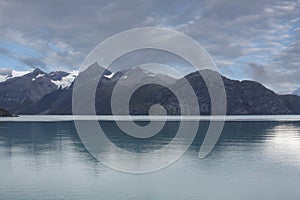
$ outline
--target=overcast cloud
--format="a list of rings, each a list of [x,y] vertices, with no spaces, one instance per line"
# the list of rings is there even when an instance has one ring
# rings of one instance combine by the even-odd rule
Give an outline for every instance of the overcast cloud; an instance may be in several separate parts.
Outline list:
[[[127,1],[78,1],[29,1],[0,0],[0,68],[9,68],[22,69],[30,67],[39,67],[46,70],[56,70],[60,69],[69,70],[78,68],[80,64],[89,51],[93,49],[97,44],[113,34],[132,28],[150,26],[168,27],[182,32],[192,37],[205,47],[208,52],[216,62],[222,73],[234,79],[250,79],[258,81],[279,93],[288,93],[300,86],[300,5],[300,1],[247,0],[231,1],[218,0],[202,1],[161,1],[157,0],[149,1],[145,0]]]

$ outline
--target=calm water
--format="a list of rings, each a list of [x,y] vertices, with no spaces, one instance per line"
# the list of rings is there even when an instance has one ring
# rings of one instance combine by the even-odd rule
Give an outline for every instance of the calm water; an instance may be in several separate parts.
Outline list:
[[[272,200],[281,199],[300,199],[300,123],[296,122],[227,122],[217,145],[206,159],[199,159],[198,154],[208,122],[201,122],[198,134],[193,144],[183,157],[172,165],[157,172],[139,175],[134,175],[120,172],[110,169],[93,158],[82,145],[72,122],[0,122],[0,199],[6,200],[13,199],[89,199],[134,199],[138,200],[155,199],[198,199],[215,200],[268,199]],[[169,142],[178,123],[169,121],[161,134],[148,140],[136,140],[120,133],[113,122],[100,122],[110,133],[109,138],[118,145],[131,151],[150,151]]]

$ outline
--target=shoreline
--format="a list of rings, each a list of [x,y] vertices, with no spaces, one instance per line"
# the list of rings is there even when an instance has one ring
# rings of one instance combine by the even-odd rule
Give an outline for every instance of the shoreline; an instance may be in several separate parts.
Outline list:
[[[139,115],[134,116],[122,115],[115,116],[109,115],[95,115],[97,116],[89,115],[19,115],[19,117],[0,117],[0,122],[44,122],[75,121],[133,121],[151,121],[149,120],[156,121],[295,121],[300,121],[300,115],[237,115],[215,116],[209,116],[205,115],[201,116],[150,116]]]

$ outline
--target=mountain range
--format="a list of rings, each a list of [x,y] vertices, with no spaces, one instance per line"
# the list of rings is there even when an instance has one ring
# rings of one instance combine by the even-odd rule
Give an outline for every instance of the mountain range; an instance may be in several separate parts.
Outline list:
[[[12,71],[5,73],[0,73],[0,107],[10,111],[15,114],[72,114],[72,91],[74,87],[74,81],[81,76],[89,75],[95,69],[105,72],[98,82],[95,98],[95,102],[96,113],[100,115],[106,115],[111,114],[111,96],[114,88],[118,81],[122,80],[122,92],[127,93],[131,85],[142,83],[149,81],[159,81],[174,88],[182,82],[184,78],[186,79],[194,90],[197,97],[200,109],[200,113],[204,115],[209,115],[211,111],[211,102],[208,90],[202,76],[213,77],[217,72],[209,70],[205,70],[201,71],[201,75],[197,72],[190,73],[184,77],[177,79],[163,74],[153,73],[139,67],[113,72],[100,67],[96,62],[86,70],[78,75],[77,70],[70,73],[61,71],[47,73],[39,69],[32,70],[25,73]],[[227,100],[227,114],[232,115],[268,115],[291,114],[300,114],[300,97],[296,95],[279,95],[257,82],[245,80],[245,81],[232,80],[222,76],[226,92]],[[156,84],[146,84],[135,91],[130,99],[129,110],[130,114],[137,115],[146,115],[153,104],[159,103],[165,107],[169,115],[179,115],[181,112],[178,100],[174,94],[166,87]],[[87,79],[85,88],[89,89],[89,80]],[[120,109],[119,115],[126,112]],[[92,114],[87,111],[80,114]]]

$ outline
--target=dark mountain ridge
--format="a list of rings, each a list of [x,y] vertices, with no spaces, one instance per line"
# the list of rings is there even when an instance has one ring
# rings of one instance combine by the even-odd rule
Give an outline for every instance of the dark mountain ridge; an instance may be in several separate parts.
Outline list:
[[[59,88],[52,81],[60,80],[69,74],[64,72],[47,74],[39,70],[35,71],[22,77],[10,79],[0,84],[0,106],[12,111],[17,114],[72,114],[72,94],[74,82],[69,87]],[[231,80],[222,76],[227,98],[227,115],[269,115],[292,114],[300,114],[300,97],[295,95],[279,95],[259,83],[252,81],[243,81]],[[140,82],[151,81],[160,81],[174,88],[179,88],[183,78],[177,80],[170,77],[158,76],[140,68],[134,68],[130,70],[124,70],[113,73],[100,67],[96,62],[88,69],[80,74],[75,80],[83,76],[84,80],[83,87],[89,88],[90,82],[94,78],[94,69],[104,72],[98,83],[95,98],[96,105],[95,106],[97,114],[102,115],[107,115],[111,114],[111,97],[113,89],[118,81],[122,81],[123,85],[121,85],[123,94],[129,92],[130,84],[135,85],[134,81]],[[146,84],[135,91],[130,99],[129,112],[134,115],[147,115],[150,107],[154,104],[160,104],[165,107],[169,115],[177,115],[181,114],[180,106],[176,97],[168,88],[157,84]],[[207,87],[202,76],[213,77],[214,73],[219,73],[209,70],[202,70],[201,75],[197,72],[189,74],[184,77],[190,84],[194,90],[198,100],[201,115],[211,115],[211,101]],[[118,114],[126,113],[123,109],[127,109],[126,105],[120,109]],[[43,77],[40,81],[32,81],[36,76]],[[18,97],[11,102],[9,97],[12,97]],[[85,112],[81,114],[92,114]],[[189,97],[187,96],[187,103]]]

